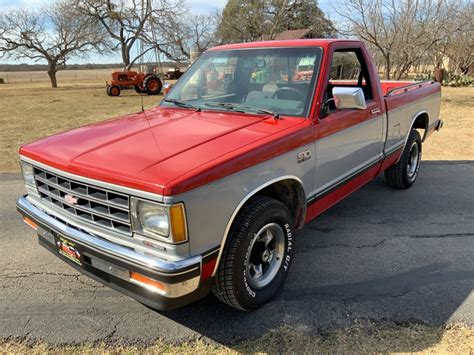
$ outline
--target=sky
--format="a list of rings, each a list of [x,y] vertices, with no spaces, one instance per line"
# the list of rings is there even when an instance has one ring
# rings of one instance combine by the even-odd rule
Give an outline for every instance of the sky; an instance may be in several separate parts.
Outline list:
[[[216,11],[216,10],[224,8],[227,0],[185,0],[190,12],[197,14],[210,14]],[[0,11],[5,8],[13,7],[28,8],[34,9],[53,1],[51,0],[0,0]],[[116,54],[105,56],[101,56],[97,54],[93,54],[85,59],[72,58],[69,62],[70,64],[79,63],[120,63],[120,56]],[[330,5],[329,7],[330,0],[321,0],[317,2],[321,8],[325,13],[330,15]],[[25,59],[26,60],[7,60],[6,63],[11,64],[21,62],[32,63]],[[5,59],[1,61],[5,64]]]

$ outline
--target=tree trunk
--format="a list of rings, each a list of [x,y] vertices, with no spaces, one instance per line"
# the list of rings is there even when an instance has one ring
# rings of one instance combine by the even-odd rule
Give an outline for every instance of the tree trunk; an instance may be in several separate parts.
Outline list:
[[[386,80],[390,80],[391,78],[391,67],[390,58],[389,56],[385,56],[385,78]]]
[[[126,71],[130,70],[131,66],[130,59],[130,52],[131,48],[130,48],[124,43],[122,43],[121,49],[122,55],[122,59],[124,67],[125,72]]]
[[[444,76],[444,69],[438,66],[437,65],[434,69],[434,73],[435,81],[441,83],[443,82]]]
[[[51,64],[49,66],[48,72],[47,72],[50,79],[51,84],[52,88],[57,88],[57,80],[56,76],[57,70],[55,65]]]

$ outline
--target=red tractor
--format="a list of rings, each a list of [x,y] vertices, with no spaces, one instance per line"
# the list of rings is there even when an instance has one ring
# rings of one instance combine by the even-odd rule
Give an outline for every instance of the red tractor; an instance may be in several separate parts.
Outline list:
[[[113,72],[111,81],[107,83],[106,91],[109,96],[119,96],[122,88],[133,87],[138,94],[145,93],[149,95],[157,95],[161,92],[163,85],[162,81],[156,74],[144,72],[128,71],[122,71],[120,72]]]

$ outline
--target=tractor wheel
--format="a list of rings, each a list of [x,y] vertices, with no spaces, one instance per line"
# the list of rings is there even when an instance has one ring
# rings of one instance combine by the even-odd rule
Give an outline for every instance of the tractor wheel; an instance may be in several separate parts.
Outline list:
[[[121,91],[120,87],[116,85],[111,85],[107,87],[107,94],[110,96],[119,96]]]
[[[137,84],[138,85],[134,85],[134,90],[135,88],[136,93],[141,94],[146,92],[142,87]]]
[[[145,90],[148,95],[158,95],[161,91],[162,87],[162,83],[160,79],[155,75],[150,75],[146,77],[145,78],[143,82],[143,86]]]

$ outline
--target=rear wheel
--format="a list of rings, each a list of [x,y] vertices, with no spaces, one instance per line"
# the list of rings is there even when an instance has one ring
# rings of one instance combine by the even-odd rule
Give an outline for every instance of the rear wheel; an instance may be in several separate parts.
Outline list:
[[[259,196],[250,201],[239,214],[230,232],[222,256],[213,285],[213,293],[223,302],[235,308],[243,310],[250,310],[258,308],[275,296],[285,280],[293,257],[294,247],[293,224],[291,215],[287,207],[279,201],[266,197]]]
[[[398,163],[392,166],[385,171],[385,181],[390,186],[397,189],[406,189],[413,185],[417,178],[420,166],[422,146],[421,137],[417,130],[411,130],[406,146]]]
[[[147,94],[150,95],[158,95],[161,91],[162,87],[162,83],[160,79],[155,75],[150,75],[146,76],[143,82],[143,87]]]
[[[107,93],[109,96],[113,96],[113,97],[121,95],[120,94],[121,90],[119,86],[115,85],[111,85],[107,87]]]
[[[138,85],[134,85],[134,90],[135,88],[136,93],[140,94],[145,93],[145,91],[141,86],[137,84]]]

